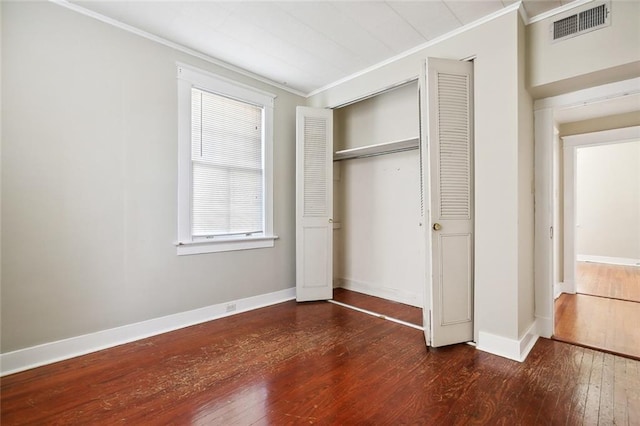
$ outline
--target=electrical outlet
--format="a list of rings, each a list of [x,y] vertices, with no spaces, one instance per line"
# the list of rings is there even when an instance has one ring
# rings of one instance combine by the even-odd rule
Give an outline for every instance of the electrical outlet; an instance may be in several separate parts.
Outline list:
[[[231,304],[227,304],[226,308],[226,312],[232,312],[236,310],[236,304],[234,303],[229,303]]]

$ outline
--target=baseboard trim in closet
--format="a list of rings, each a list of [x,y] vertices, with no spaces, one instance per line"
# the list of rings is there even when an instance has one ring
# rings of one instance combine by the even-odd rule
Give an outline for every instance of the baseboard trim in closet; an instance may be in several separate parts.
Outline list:
[[[399,324],[413,328],[419,330],[424,331],[423,327],[391,317],[378,313],[364,309],[333,300],[328,300],[328,302],[347,308],[357,311],[386,320]]]
[[[367,283],[345,278],[338,278],[334,280],[334,287],[338,288],[342,288],[372,296],[381,298],[408,305],[419,308],[422,308],[422,295],[388,287],[383,287],[371,285]]]

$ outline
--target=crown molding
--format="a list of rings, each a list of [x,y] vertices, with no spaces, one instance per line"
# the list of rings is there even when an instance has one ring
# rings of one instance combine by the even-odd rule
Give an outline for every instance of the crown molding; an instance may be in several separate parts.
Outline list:
[[[575,0],[575,1],[559,7],[540,14],[530,18],[527,24],[535,23],[565,12],[588,3],[594,2],[596,0]]]
[[[112,18],[106,16],[65,0],[49,0],[49,2],[92,18],[155,42],[173,49],[187,54],[226,69],[288,92],[298,96],[305,97],[305,93],[296,89],[282,84],[239,67],[233,65],[203,53],[145,31]]]
[[[414,54],[422,50],[440,43],[479,26],[519,9],[522,2],[518,1],[502,9],[473,22],[465,25],[445,34],[392,57],[348,76],[315,90],[306,95],[307,98],[315,95],[335,87],[392,63]]]

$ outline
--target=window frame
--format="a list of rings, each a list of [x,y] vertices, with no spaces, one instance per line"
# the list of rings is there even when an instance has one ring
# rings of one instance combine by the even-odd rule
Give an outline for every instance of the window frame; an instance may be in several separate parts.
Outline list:
[[[187,255],[273,247],[274,240],[278,238],[273,232],[273,114],[275,95],[181,63],[177,63],[178,97],[178,201],[177,212],[178,224],[177,255]],[[246,236],[240,235],[216,237],[209,239],[192,236],[192,188],[191,127],[191,91],[194,87],[199,89],[263,107],[264,129],[262,164],[263,170],[263,234],[258,236]]]

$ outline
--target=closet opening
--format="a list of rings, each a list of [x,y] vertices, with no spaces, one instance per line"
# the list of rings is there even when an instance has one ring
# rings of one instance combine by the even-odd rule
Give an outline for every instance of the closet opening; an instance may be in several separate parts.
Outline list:
[[[421,225],[421,203],[419,134],[418,81],[413,81],[379,94],[334,110],[333,215],[333,273],[334,301],[421,327],[425,273],[424,233]]]

